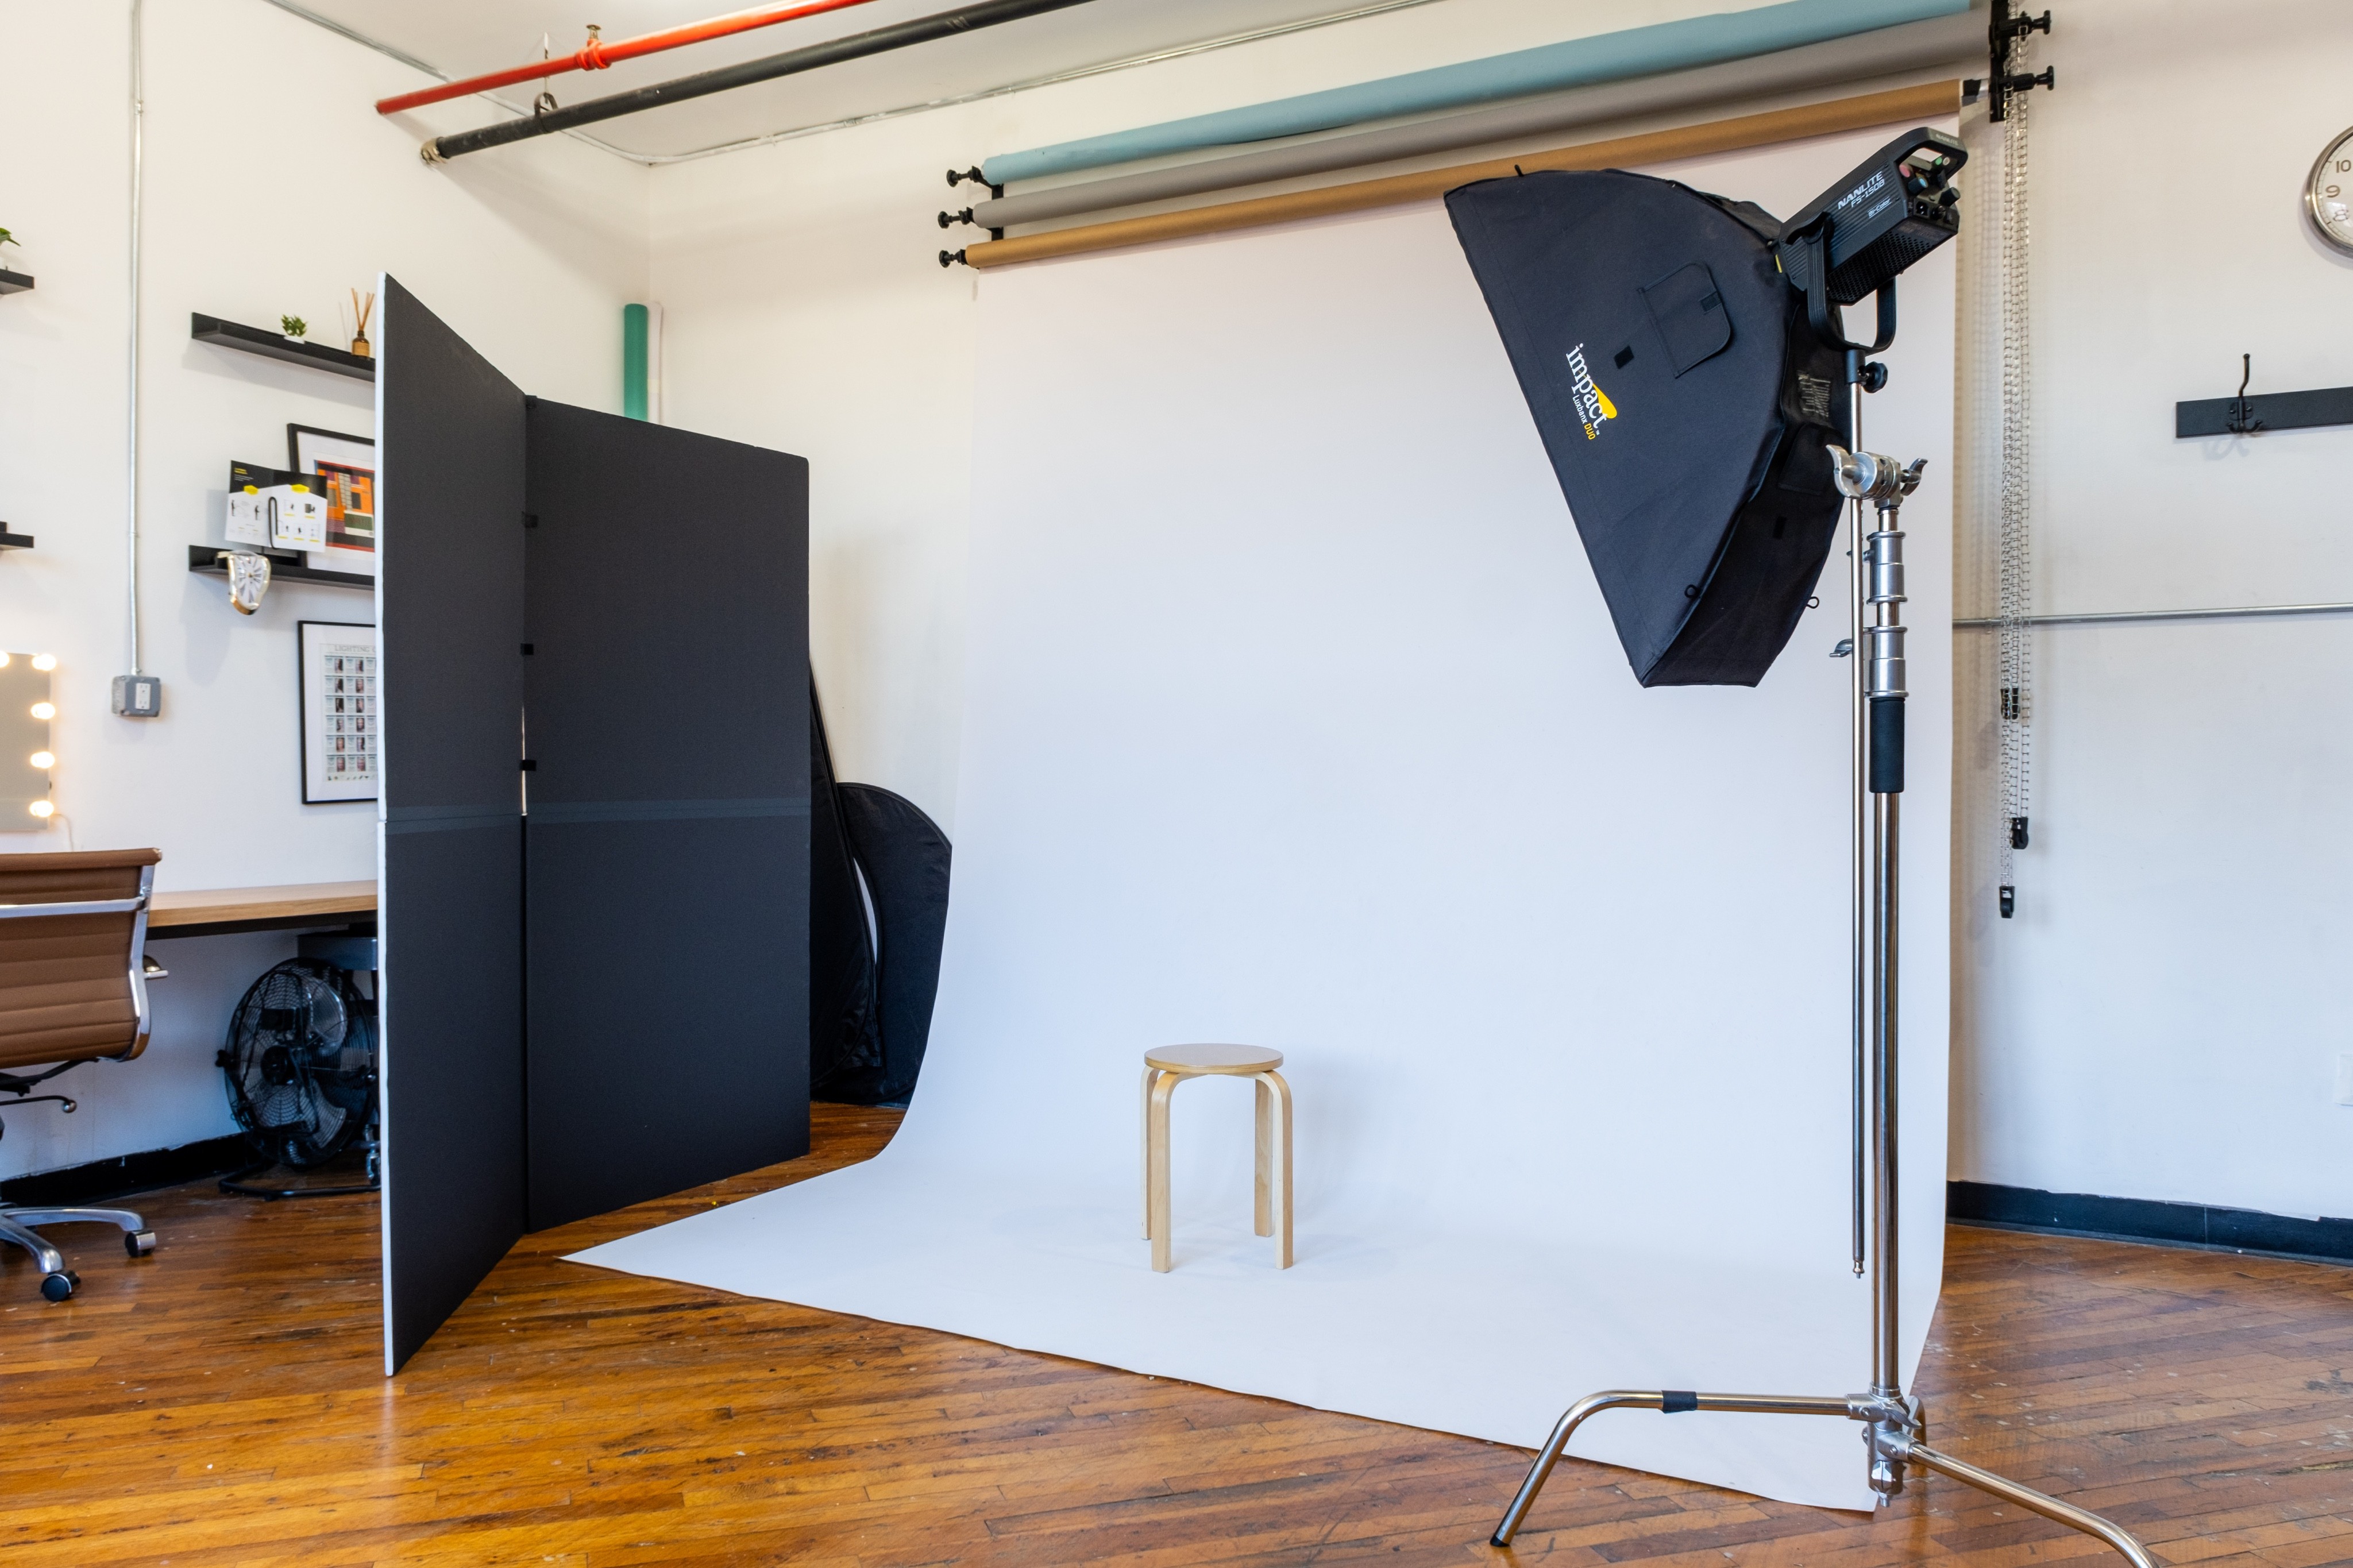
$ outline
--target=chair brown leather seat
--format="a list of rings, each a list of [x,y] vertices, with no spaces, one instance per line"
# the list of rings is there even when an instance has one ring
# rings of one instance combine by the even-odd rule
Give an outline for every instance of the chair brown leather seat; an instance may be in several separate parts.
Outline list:
[[[0,1109],[54,1100],[70,1114],[76,1103],[65,1095],[30,1093],[36,1086],[76,1065],[100,1059],[130,1060],[143,1052],[151,1034],[142,950],[157,851],[147,848],[55,854],[0,854]],[[79,1280],[35,1226],[80,1222],[118,1225],[133,1258],[152,1251],[155,1239],[139,1215],[129,1210],[0,1205],[0,1240],[30,1251],[41,1267],[43,1295],[53,1301],[68,1299]]]

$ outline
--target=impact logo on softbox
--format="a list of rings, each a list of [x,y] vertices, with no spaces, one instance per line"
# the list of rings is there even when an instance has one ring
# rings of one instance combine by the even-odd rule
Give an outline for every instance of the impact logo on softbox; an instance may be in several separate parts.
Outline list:
[[[1596,439],[1601,424],[1617,417],[1617,408],[1594,380],[1585,358],[1585,346],[1581,342],[1566,355],[1573,375],[1573,394],[1576,405],[1583,419],[1584,431],[1587,440]]]
[[[1757,684],[1789,639],[1826,564],[1841,507],[1827,458],[1841,362],[1807,330],[1804,300],[1784,278],[1773,244],[1781,224],[1761,209],[1623,171],[1547,171],[1468,184],[1448,194],[1447,205],[1635,676],[1643,685]]]

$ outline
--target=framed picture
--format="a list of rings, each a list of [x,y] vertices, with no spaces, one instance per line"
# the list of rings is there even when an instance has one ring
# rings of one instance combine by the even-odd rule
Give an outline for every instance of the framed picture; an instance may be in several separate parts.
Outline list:
[[[373,625],[302,621],[297,624],[301,662],[300,690],[304,805],[376,800],[380,793],[381,734],[376,627]]]
[[[375,447],[373,439],[289,424],[289,468],[317,479],[327,500],[326,548],[306,552],[307,564],[313,568],[375,574],[376,569]]]

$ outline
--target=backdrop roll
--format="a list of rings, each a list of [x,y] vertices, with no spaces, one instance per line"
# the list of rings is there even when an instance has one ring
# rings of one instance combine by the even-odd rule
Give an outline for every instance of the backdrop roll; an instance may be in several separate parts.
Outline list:
[[[977,450],[1002,475],[973,517],[966,701],[953,898],[930,1058],[905,1126],[881,1159],[580,1254],[581,1259],[1477,1436],[1532,1446],[1576,1395],[1609,1385],[1845,1393],[1867,1381],[1868,1300],[1848,1260],[1848,763],[1842,530],[1825,595],[1758,688],[1641,689],[1630,672],[1507,361],[1442,209],[1435,205],[1016,268],[982,278]],[[1913,538],[1913,753],[1905,886],[1905,1365],[1915,1365],[1937,1291],[1945,1173],[1953,263],[1948,250],[1907,273],[1893,384],[1867,411],[1869,446],[1932,461],[1904,521]],[[1202,1039],[1280,1047],[1297,1096],[1299,1264],[1282,1272],[1250,1228],[1250,1093],[1242,1083],[1187,1082],[1176,1096],[1176,1270],[1152,1274],[1138,1216],[1136,1089],[1145,1047]],[[1630,1413],[1592,1422],[1572,1452],[1807,1503],[1869,1507],[1856,1434],[1843,1422]],[[1869,132],[1651,170],[1786,213],[1885,138]]]

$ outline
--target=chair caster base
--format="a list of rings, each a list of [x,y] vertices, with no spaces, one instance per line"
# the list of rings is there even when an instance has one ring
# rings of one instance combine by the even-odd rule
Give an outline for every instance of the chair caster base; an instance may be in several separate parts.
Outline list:
[[[43,1298],[53,1303],[66,1300],[73,1295],[80,1281],[78,1273],[70,1269],[43,1276],[40,1288]]]
[[[143,1257],[153,1253],[158,1240],[152,1230],[142,1229],[124,1233],[123,1239],[126,1253],[132,1258]]]

